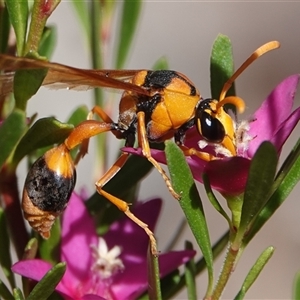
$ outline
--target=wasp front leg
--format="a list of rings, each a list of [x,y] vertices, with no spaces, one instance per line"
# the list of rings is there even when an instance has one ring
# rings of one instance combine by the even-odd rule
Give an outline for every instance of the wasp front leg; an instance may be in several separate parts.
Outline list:
[[[196,156],[205,161],[210,161],[216,159],[216,157],[214,155],[204,152],[199,151],[194,148],[189,148],[183,145],[179,145],[179,146],[183,152],[185,156]]]
[[[138,125],[137,129],[139,146],[141,147],[143,156],[147,158],[158,171],[162,176],[172,196],[178,200],[180,199],[180,195],[177,194],[174,190],[172,186],[171,182],[169,178],[161,166],[151,155],[151,151],[148,140],[147,135],[145,123],[145,113],[141,111],[137,113],[138,121]]]

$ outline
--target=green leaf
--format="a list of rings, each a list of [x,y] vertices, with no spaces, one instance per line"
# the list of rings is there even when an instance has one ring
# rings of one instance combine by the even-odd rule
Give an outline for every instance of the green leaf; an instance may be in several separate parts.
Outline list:
[[[47,69],[25,69],[23,70],[19,70],[15,72],[13,87],[15,100],[16,102],[16,107],[20,109],[25,111],[27,102],[32,96],[36,94],[42,83],[47,73]]]
[[[24,133],[26,129],[26,121],[24,112],[17,109],[15,109],[2,124],[0,127],[0,139],[2,142],[0,146],[1,151],[0,152],[0,170],[3,165],[16,146],[18,142]]]
[[[168,282],[164,283],[165,278],[162,279],[162,285],[163,299],[175,299],[174,296],[181,290],[186,287],[186,281],[185,274],[183,274],[178,278],[179,275],[177,275],[177,278],[175,273],[173,280],[168,285]],[[213,246],[212,248],[214,259],[218,257],[222,252],[228,244],[229,236],[229,231],[227,231]],[[206,263],[204,258],[202,258],[197,261],[195,265],[196,269],[196,275],[198,275],[204,271],[206,271]]]
[[[72,132],[74,126],[69,124],[59,122],[58,120],[52,117],[48,117],[46,118],[42,118],[36,121],[30,129],[26,133],[20,141],[18,145],[14,154],[13,161],[16,164],[26,155],[39,148],[40,148],[63,142],[66,137]]]
[[[22,57],[24,48],[26,36],[27,29],[28,11],[28,1],[26,0],[19,1],[11,0],[5,0],[6,4],[10,18],[10,20],[14,29],[16,37],[17,43],[17,52],[20,57],[21,55]]]
[[[91,27],[90,17],[86,0],[73,0],[71,1],[83,28],[87,39],[90,37]]]
[[[7,51],[9,34],[10,30],[10,22],[8,13],[7,6],[3,6],[0,4],[0,46],[0,53],[4,53]]]
[[[149,300],[162,300],[160,285],[160,278],[158,256],[151,253],[150,247],[148,247],[147,257],[148,275],[148,290]]]
[[[235,242],[239,244],[248,230],[250,225],[255,219],[257,215],[261,210],[269,199],[270,195],[271,188],[273,184],[276,171],[277,163],[277,152],[274,146],[269,142],[263,142],[258,149],[255,154],[252,160],[250,167],[248,178],[244,195],[244,199],[242,208],[240,225],[238,229]]]
[[[141,0],[137,0],[133,1],[123,1],[123,8],[121,20],[119,27],[119,37],[118,41],[119,41],[117,48],[116,69],[120,69],[124,68],[124,65],[128,55],[130,48],[137,26],[141,8],[142,2]]]
[[[39,54],[44,57],[50,58],[52,55],[54,51],[56,43],[57,37],[57,32],[56,27],[52,26],[49,26],[44,28],[43,34],[39,44]]]
[[[52,294],[55,289],[55,288],[62,278],[65,272],[66,268],[66,263],[58,263],[58,264],[54,266],[51,270],[47,272],[45,276],[38,282],[29,295],[26,300],[46,299]]]
[[[188,261],[185,265],[185,276],[187,289],[188,295],[188,299],[191,300],[197,300],[196,281],[195,283],[196,273],[196,267],[194,259],[192,257],[192,259]],[[193,250],[193,247],[191,243],[189,242],[184,243],[186,244],[185,249],[188,250]]]
[[[58,263],[60,256],[60,249],[61,235],[61,231],[60,220],[56,219],[51,229],[51,233],[50,238],[46,240],[42,238],[39,235],[39,249],[40,257],[45,260],[53,264],[53,265],[57,263]]]
[[[245,239],[245,243],[248,243],[283,203],[296,185],[300,179],[300,138],[291,153],[283,164],[280,170],[272,187],[272,191],[274,191],[272,195],[256,219],[251,228],[251,230],[247,235]]]
[[[215,209],[225,218],[229,225],[230,227],[231,225],[231,221],[229,217],[223,208],[220,204],[218,200],[214,194],[211,188],[208,176],[206,175],[208,174],[203,174],[203,181],[206,192],[209,200]]]
[[[231,41],[227,36],[219,34],[213,45],[211,57],[210,62],[211,86],[211,94],[213,99],[219,99],[221,92],[226,81],[230,78],[234,71],[234,66]],[[234,85],[232,85],[227,94],[227,96],[234,96],[235,92]]]
[[[206,262],[208,271],[209,279],[208,289],[207,293],[210,294],[213,283],[213,258],[209,234],[203,208],[202,203],[193,178],[190,170],[183,153],[176,144],[170,141],[165,141],[166,146],[165,151],[172,184],[174,189],[182,198],[178,201],[186,217],[188,223],[199,246],[200,247]]]
[[[0,296],[3,298],[0,298],[1,299],[10,300],[14,300],[14,298],[10,291],[9,290],[4,283],[0,280]]]
[[[13,291],[14,299],[17,300],[23,300],[25,299],[22,292],[19,288],[15,288]]]
[[[72,113],[68,119],[67,123],[70,124],[74,124],[72,125],[76,126],[80,123],[86,120],[88,115],[89,111],[86,105],[82,105],[82,106],[76,108]]]
[[[169,69],[169,65],[166,57],[162,57],[160,58],[155,62],[153,66],[153,70],[167,70]]]
[[[264,267],[272,256],[274,252],[274,247],[270,246],[264,250],[255,263],[247,275],[238,294],[235,298],[235,300],[240,300],[244,299],[246,293],[255,281]]]
[[[30,259],[34,259],[36,256],[38,248],[38,243],[36,238],[31,238],[33,239],[30,239],[25,248],[25,251],[23,256],[22,259],[26,260]]]
[[[1,243],[0,252],[0,262],[3,272],[5,276],[8,280],[12,288],[15,287],[15,280],[12,272],[11,269],[12,262],[10,252],[10,241],[7,228],[8,228],[7,222],[6,219],[4,212],[2,208],[0,208],[0,245]]]
[[[294,299],[299,300],[300,298],[300,272],[297,272],[297,274],[295,276],[293,284],[293,295],[292,299]]]

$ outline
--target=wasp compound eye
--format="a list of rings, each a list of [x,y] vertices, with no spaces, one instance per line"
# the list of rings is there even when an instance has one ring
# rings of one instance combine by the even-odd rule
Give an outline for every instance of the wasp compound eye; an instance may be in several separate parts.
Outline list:
[[[223,125],[216,117],[212,116],[212,112],[211,105],[212,104],[214,100],[210,99],[206,99],[206,100],[201,101],[196,111],[196,119],[197,129],[199,133],[203,136],[203,138],[209,142],[215,143],[219,143],[222,142],[225,136],[225,129]]]
[[[71,157],[64,144],[48,151],[33,164],[27,176],[23,192],[22,205],[25,217],[33,229],[40,233],[43,238],[49,238],[51,228],[57,216],[59,216],[65,209],[75,185],[76,179],[76,171]]]

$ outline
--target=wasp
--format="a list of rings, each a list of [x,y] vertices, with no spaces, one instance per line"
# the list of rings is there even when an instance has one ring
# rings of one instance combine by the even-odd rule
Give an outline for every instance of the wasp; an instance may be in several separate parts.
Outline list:
[[[84,70],[60,64],[20,57],[0,55],[0,69],[12,72],[21,69],[48,69],[47,74],[43,82],[44,86],[53,85],[57,88],[79,89],[86,88],[105,87],[124,90],[119,105],[119,117],[115,123],[101,107],[94,107],[88,115],[87,120],[79,124],[70,134],[63,143],[49,150],[32,165],[25,181],[22,202],[25,217],[33,228],[45,238],[49,238],[51,228],[56,217],[61,214],[66,207],[76,182],[76,172],[75,167],[79,160],[85,155],[89,139],[98,134],[110,131],[119,139],[125,139],[125,147],[134,147],[136,139],[144,157],[155,167],[162,176],[170,193],[177,199],[181,198],[174,190],[169,178],[158,162],[151,155],[150,142],[161,142],[174,138],[175,142],[180,146],[185,155],[195,155],[207,161],[217,158],[212,155],[196,149],[187,148],[184,144],[186,131],[195,126],[200,136],[209,143],[221,146],[228,151],[232,156],[236,155],[235,140],[235,123],[231,116],[224,110],[224,105],[229,103],[235,106],[240,113],[244,111],[245,105],[243,100],[237,96],[226,97],[227,92],[235,80],[256,58],[269,51],[279,47],[279,43],[275,41],[266,44],[257,49],[242,65],[225,84],[219,99],[203,99],[194,84],[184,75],[178,72],[169,70]],[[133,221],[145,230],[150,239],[152,253],[157,254],[155,237],[147,225],[131,213],[128,203],[105,191],[105,184],[110,181],[123,166],[128,158],[129,153],[123,152],[111,167],[95,184],[97,192],[105,197],[122,211]],[[12,90],[12,80],[7,79],[12,73],[2,75],[0,94],[5,94]],[[70,151],[80,144],[81,146],[75,160],[71,159]],[[98,115],[102,121],[95,120],[93,115]]]

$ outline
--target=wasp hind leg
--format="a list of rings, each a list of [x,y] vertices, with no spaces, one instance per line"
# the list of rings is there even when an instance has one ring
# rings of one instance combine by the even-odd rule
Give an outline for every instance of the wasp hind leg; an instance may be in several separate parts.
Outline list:
[[[118,159],[108,171],[95,183],[97,191],[100,195],[102,195],[113,204],[135,223],[139,226],[145,231],[149,238],[150,242],[151,253],[154,255],[158,255],[157,248],[156,240],[153,232],[149,228],[147,224],[142,221],[138,218],[130,211],[128,203],[117,197],[103,190],[103,186],[113,178],[116,174],[124,165],[128,158],[129,154],[127,153],[122,153]]]

